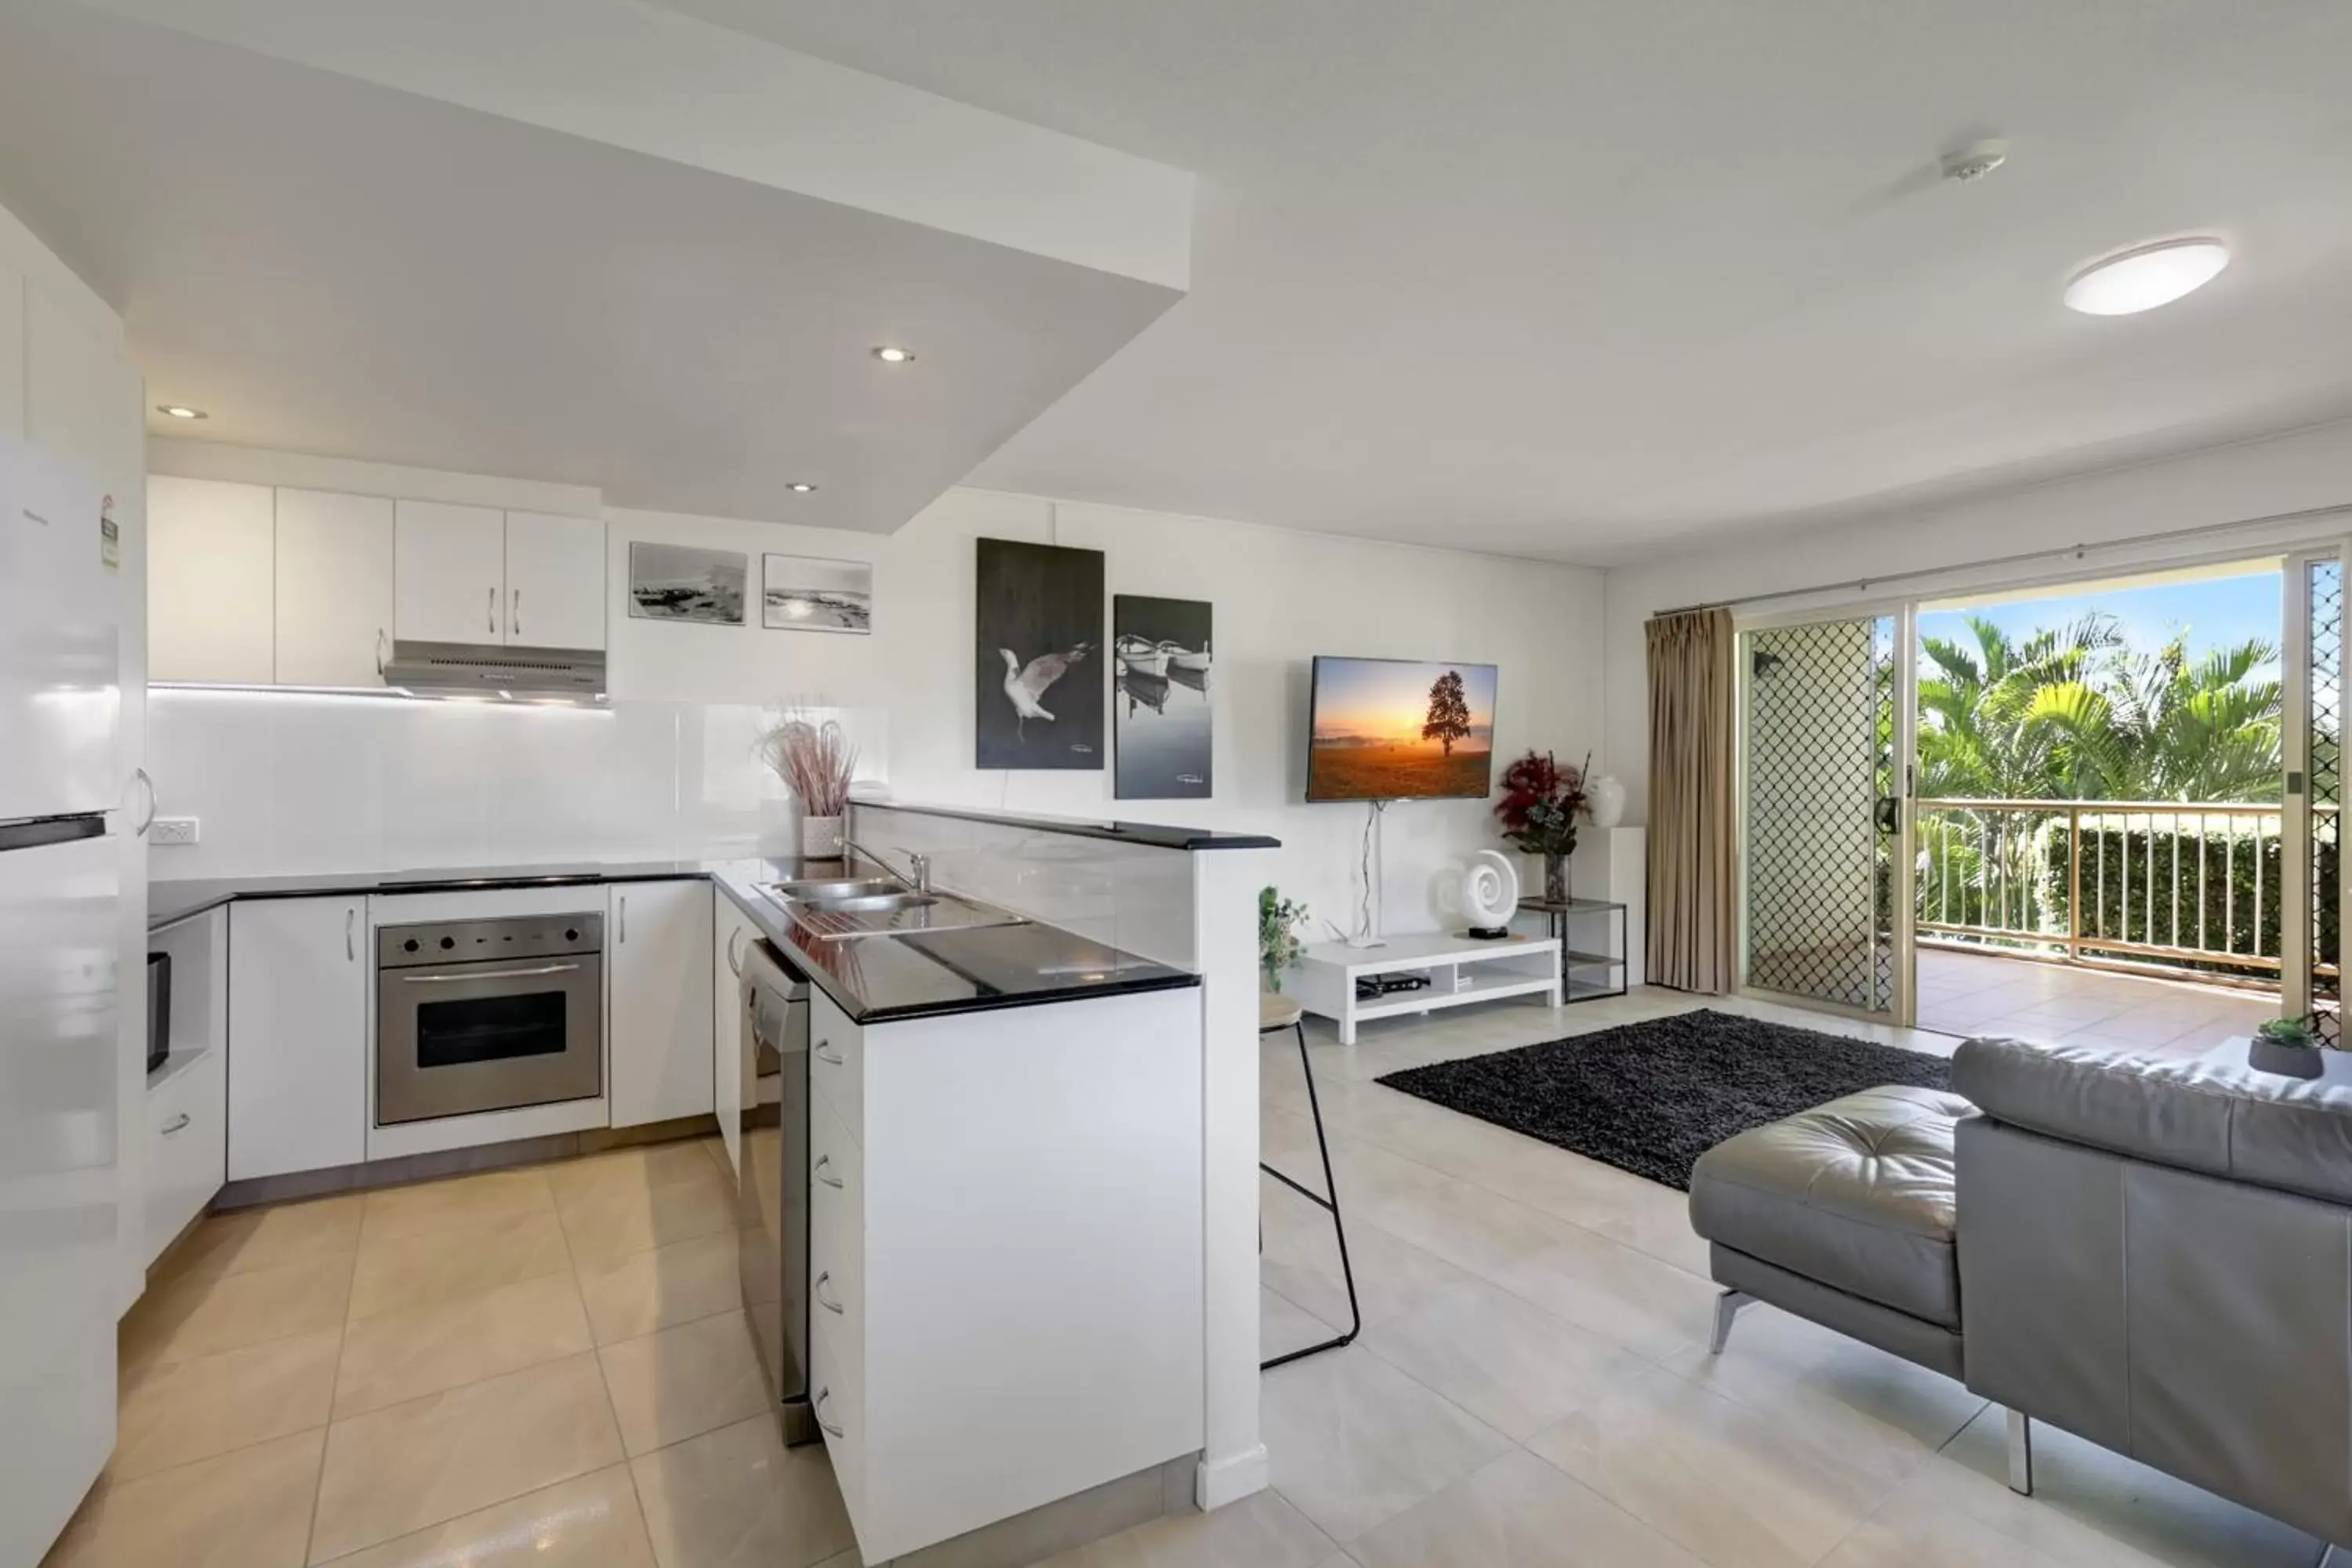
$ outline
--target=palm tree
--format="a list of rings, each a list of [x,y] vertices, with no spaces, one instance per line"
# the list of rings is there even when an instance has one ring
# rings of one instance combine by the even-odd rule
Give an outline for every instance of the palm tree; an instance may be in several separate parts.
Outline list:
[[[2179,637],[2152,653],[2124,652],[2112,657],[2095,682],[2078,679],[2050,683],[2034,693],[2022,721],[2027,729],[2059,741],[2054,750],[2067,793],[2081,798],[2201,801],[2275,800],[2281,783],[2281,684],[2275,678],[2256,679],[2257,672],[2274,666],[2279,650],[2259,638],[2211,651],[2192,665]]]
[[[2037,629],[2019,644],[1991,620],[1971,615],[1968,621],[1975,647],[1945,638],[1923,637],[1921,648],[1934,672],[1918,679],[1920,791],[1932,797],[2043,798],[2063,794],[2065,772],[2060,753],[2065,736],[2038,715],[2037,700],[2048,689],[2079,684],[2093,672],[2099,656],[2118,648],[2123,640],[2115,616],[2094,613],[2061,627]]]

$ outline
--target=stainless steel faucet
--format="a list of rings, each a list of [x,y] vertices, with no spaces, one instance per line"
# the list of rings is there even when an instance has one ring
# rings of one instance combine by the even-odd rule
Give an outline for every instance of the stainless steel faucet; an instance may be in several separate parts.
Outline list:
[[[878,866],[887,873],[911,887],[914,891],[928,895],[933,891],[931,884],[931,856],[920,852],[905,851],[912,874],[911,879],[901,876],[882,854],[861,844],[853,838],[844,837],[844,845]]]

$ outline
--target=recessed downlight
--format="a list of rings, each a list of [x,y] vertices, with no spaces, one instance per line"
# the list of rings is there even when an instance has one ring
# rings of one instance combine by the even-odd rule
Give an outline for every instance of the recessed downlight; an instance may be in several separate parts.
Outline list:
[[[787,484],[786,489],[793,493],[802,494],[813,493],[819,488],[814,483],[803,481],[792,481]]]
[[[2208,236],[2168,240],[2130,249],[2091,264],[2076,274],[2065,288],[2064,304],[2078,311],[2096,315],[2124,315],[2152,310],[2182,298],[2217,277],[2227,267],[2231,255],[2224,242]]]
[[[183,405],[159,405],[157,411],[171,418],[186,421],[203,420],[209,417],[205,411]]]
[[[874,357],[887,363],[900,364],[913,362],[917,357],[912,351],[897,345],[879,345],[871,351]]]

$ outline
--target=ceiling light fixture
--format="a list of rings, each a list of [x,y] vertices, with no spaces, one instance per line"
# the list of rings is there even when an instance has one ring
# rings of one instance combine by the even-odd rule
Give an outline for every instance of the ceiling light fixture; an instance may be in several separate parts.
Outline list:
[[[814,493],[818,487],[813,483],[803,481],[793,481],[788,483],[786,488],[792,492],[801,494]]]
[[[887,363],[897,364],[910,363],[916,359],[914,353],[905,348],[893,345],[876,346],[871,352],[874,357]]]
[[[191,421],[206,419],[208,416],[205,411],[185,405],[158,405],[158,412],[175,419]]]
[[[2167,240],[2139,247],[2105,258],[2084,268],[2067,283],[2063,303],[2077,311],[2096,315],[2125,315],[2151,310],[2177,300],[2207,283],[2222,271],[2231,258],[2227,246],[2216,237],[2200,237]]]

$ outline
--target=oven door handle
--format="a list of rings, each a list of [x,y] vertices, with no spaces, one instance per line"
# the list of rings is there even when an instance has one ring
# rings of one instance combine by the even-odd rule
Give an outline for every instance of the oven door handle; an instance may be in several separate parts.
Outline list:
[[[575,963],[560,963],[538,967],[499,970],[465,973],[407,973],[401,976],[403,984],[439,984],[541,976],[576,972],[581,966]]]

